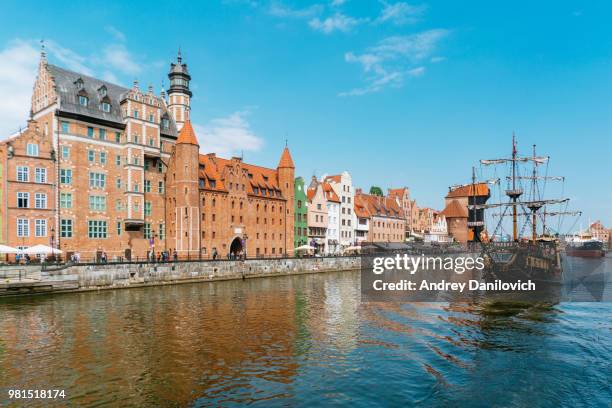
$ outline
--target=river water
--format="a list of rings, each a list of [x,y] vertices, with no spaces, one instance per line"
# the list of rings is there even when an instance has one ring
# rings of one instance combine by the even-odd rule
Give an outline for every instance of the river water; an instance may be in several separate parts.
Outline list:
[[[368,407],[385,406],[478,406],[547,407],[610,406],[612,399],[612,303],[563,303],[550,307],[488,306],[435,303],[360,303],[360,272],[335,273],[181,285],[0,300],[0,406],[50,406],[53,401],[7,399],[7,389],[64,389],[67,399],[54,402],[62,406],[227,406],[245,404],[256,406],[317,406],[333,404]],[[605,270],[612,272],[612,258],[603,259]]]

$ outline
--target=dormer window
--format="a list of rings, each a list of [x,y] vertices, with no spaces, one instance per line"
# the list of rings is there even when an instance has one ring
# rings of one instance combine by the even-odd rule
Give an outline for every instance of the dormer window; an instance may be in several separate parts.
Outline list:
[[[167,117],[163,117],[161,123],[163,129],[168,129],[169,127],[169,120]]]
[[[111,107],[110,103],[106,102],[102,102],[101,105],[101,110],[104,112],[109,113],[111,109]]]
[[[78,98],[79,105],[84,106],[88,106],[88,97],[83,95],[79,95]]]
[[[75,85],[78,90],[82,90],[84,87],[84,83],[82,79],[80,78],[75,81]]]
[[[105,85],[102,85],[98,90],[99,93],[101,97],[106,97],[107,95],[107,89]]]

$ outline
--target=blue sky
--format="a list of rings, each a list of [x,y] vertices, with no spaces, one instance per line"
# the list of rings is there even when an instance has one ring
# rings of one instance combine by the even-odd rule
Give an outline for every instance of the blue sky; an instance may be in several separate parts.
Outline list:
[[[3,1],[3,24],[0,30],[0,92],[14,96],[0,103],[0,131],[7,136],[25,122],[41,37],[46,40],[50,62],[130,86],[135,77],[143,87],[152,82],[157,92],[180,45],[193,77],[192,118],[205,150],[230,155],[243,151],[246,161],[274,167],[287,138],[299,173],[305,177],[349,170],[358,186],[409,187],[419,204],[441,209],[448,186],[469,181],[471,167],[481,158],[501,157],[509,152],[512,132],[516,132],[521,151],[528,153],[533,143],[552,157],[548,174],[566,175],[565,193],[573,200],[572,207],[584,210],[583,223],[598,218],[612,225],[612,34],[608,28],[612,5],[603,1],[508,2],[454,1],[396,2],[339,0],[312,2],[253,0],[212,0],[204,2],[81,2],[74,4]]]

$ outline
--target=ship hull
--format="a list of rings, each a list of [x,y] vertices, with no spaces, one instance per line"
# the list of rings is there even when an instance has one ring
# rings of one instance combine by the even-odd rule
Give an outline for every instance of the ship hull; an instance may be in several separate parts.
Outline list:
[[[603,248],[603,242],[595,240],[590,240],[584,242],[572,243],[566,247],[566,255],[574,257],[581,257],[592,258],[601,257],[605,255]]]
[[[566,255],[573,257],[596,258],[603,257],[605,254],[603,249],[585,249],[581,248],[567,247],[566,250]]]

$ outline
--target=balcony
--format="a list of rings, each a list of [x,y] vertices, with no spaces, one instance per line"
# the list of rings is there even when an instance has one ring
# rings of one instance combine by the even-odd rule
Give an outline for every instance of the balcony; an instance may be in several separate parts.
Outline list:
[[[125,230],[128,231],[141,231],[144,226],[144,219],[126,219],[124,220]]]

